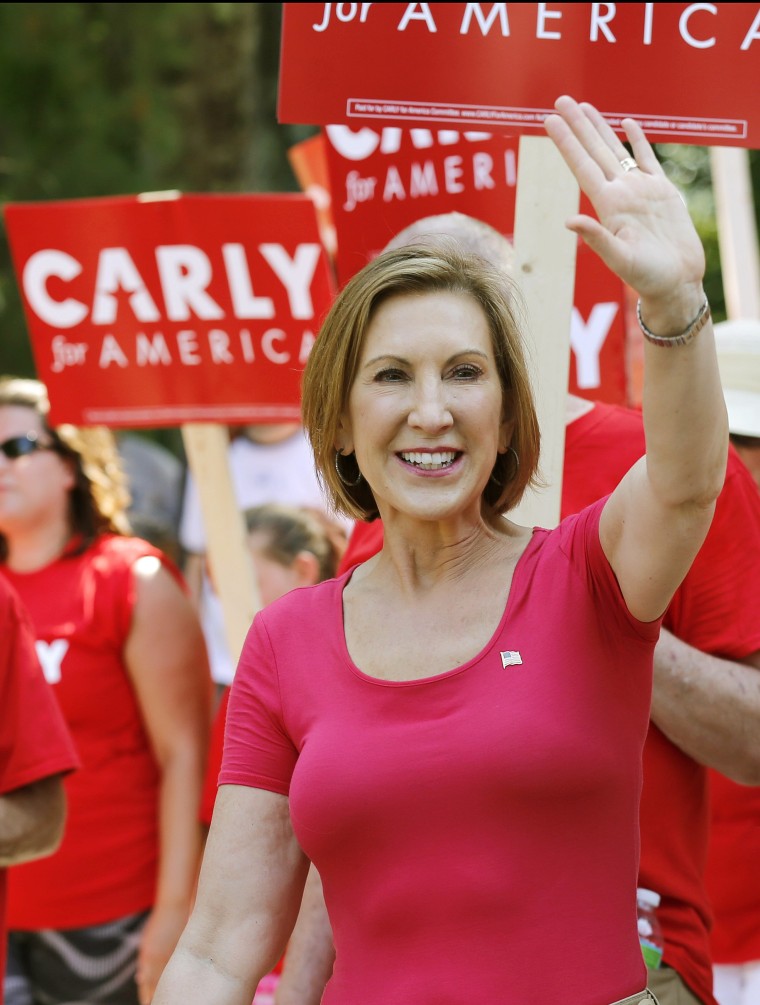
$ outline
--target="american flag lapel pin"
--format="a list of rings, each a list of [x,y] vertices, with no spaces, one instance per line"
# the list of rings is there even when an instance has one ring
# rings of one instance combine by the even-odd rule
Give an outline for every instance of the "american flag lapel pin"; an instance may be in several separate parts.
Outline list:
[[[504,651],[500,653],[502,661],[503,668],[511,666],[522,665],[522,659],[519,651]]]

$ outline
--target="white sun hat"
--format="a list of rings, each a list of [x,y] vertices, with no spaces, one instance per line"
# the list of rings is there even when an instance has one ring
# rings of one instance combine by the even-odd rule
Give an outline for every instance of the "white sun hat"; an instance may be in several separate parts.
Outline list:
[[[715,324],[715,335],[719,366],[728,415],[730,433],[760,438],[760,320],[748,319],[736,319]]]

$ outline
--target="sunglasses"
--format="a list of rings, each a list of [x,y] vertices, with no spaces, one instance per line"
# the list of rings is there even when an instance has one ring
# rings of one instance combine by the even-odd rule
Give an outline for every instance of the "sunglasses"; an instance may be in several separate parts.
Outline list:
[[[14,460],[20,457],[28,455],[38,451],[51,450],[55,450],[55,447],[52,443],[40,441],[38,432],[31,431],[25,434],[12,437],[0,443],[0,453],[10,460]]]

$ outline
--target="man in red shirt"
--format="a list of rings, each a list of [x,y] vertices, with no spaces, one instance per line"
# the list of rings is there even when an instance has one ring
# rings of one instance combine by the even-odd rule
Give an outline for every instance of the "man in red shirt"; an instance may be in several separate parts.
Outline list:
[[[78,759],[57,704],[44,678],[36,656],[33,630],[26,614],[10,586],[0,577],[0,975],[4,972],[6,939],[4,922],[6,867],[51,854],[57,849],[63,834],[66,805],[61,777],[78,766]],[[0,1005],[3,999],[3,983],[0,979]]]
[[[661,968],[650,972],[649,984],[663,1005],[714,1005],[709,938],[711,915],[704,879],[709,823],[708,767],[747,785],[760,782],[760,752],[755,741],[760,710],[760,498],[749,474],[734,451],[730,451],[725,485],[708,538],[669,608],[655,656],[651,726],[644,753],[644,781],[641,805],[641,855],[639,885],[661,894],[658,913],[666,944]],[[638,412],[569,396],[562,499],[562,518],[607,495],[645,451],[642,419]],[[511,250],[508,242],[486,225],[457,213],[418,221],[392,240],[391,246],[408,243],[427,232],[449,233],[470,249],[509,269]],[[325,955],[296,948],[318,943],[315,931],[299,931],[308,916],[320,918],[319,910],[302,911],[286,959],[276,1005],[309,1005],[320,1000],[321,990],[310,999],[302,989],[315,987],[309,975],[325,969]],[[338,573],[374,555],[382,545],[382,526],[377,522],[356,525]]]
[[[721,1005],[755,1005],[760,999],[760,795],[760,786],[739,785],[717,772],[711,772],[711,834],[706,876],[714,917],[711,942],[714,964],[714,992]],[[716,345],[727,407],[730,439],[760,489],[760,385],[751,388],[747,378],[753,373],[744,366],[743,360],[754,358],[760,363],[760,319],[735,319],[715,326]],[[755,382],[760,378],[757,366],[753,369]],[[755,725],[754,736],[759,735]]]

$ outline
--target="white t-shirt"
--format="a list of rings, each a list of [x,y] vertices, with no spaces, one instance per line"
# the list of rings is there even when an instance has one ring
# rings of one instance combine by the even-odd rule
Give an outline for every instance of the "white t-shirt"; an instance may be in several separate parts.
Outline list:
[[[254,506],[272,503],[318,508],[328,513],[332,512],[318,483],[311,447],[303,430],[299,429],[285,440],[272,444],[258,444],[242,436],[231,440],[228,458],[235,497],[241,510]],[[236,669],[227,645],[221,602],[204,573],[201,591],[201,622],[207,646],[212,677],[217,683],[230,684]],[[202,555],[206,549],[206,538],[198,489],[189,471],[185,486],[179,530],[180,544],[188,552]]]
[[[286,439],[273,444],[258,444],[241,435],[230,442],[228,458],[235,497],[241,509],[271,503],[313,507],[329,512],[329,508],[317,479],[313,456],[310,445],[302,428]],[[206,538],[198,489],[191,475],[187,475],[179,531],[180,542],[186,551],[199,554],[206,551]]]

